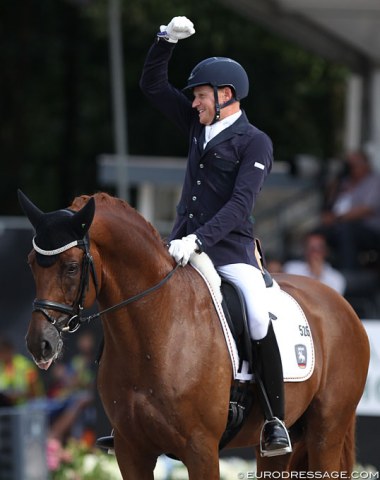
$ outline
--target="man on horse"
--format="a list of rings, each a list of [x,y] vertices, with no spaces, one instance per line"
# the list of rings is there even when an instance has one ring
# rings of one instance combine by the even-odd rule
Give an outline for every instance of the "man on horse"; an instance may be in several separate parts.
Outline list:
[[[153,104],[176,124],[190,139],[187,168],[181,198],[177,208],[177,216],[169,241],[169,252],[180,265],[185,266],[194,252],[204,252],[208,254],[220,275],[239,287],[245,300],[251,340],[253,361],[262,378],[263,390],[260,396],[266,416],[263,432],[262,451],[271,456],[284,454],[291,451],[290,439],[284,423],[284,393],[282,363],[266,300],[266,287],[256,253],[252,215],[255,201],[272,166],[273,159],[272,142],[268,136],[250,123],[240,105],[240,101],[248,95],[249,87],[248,77],[242,66],[232,59],[223,57],[211,57],[200,62],[191,72],[184,90],[193,94],[193,102],[187,95],[170,84],[168,80],[168,64],[177,42],[195,33],[192,22],[185,17],[174,17],[167,26],[162,26],[147,56],[140,83],[141,89]],[[104,448],[112,447],[112,437],[101,437],[96,444]]]
[[[244,111],[240,107],[240,101],[248,95],[249,87],[248,77],[242,66],[231,58],[219,57],[207,58],[193,68],[184,90],[193,94],[192,103],[186,94],[172,86],[168,80],[168,64],[177,42],[195,33],[193,23],[185,17],[176,17],[166,26],[162,26],[147,56],[140,84],[142,90],[152,103],[178,126],[189,138],[190,143],[187,168],[181,198],[177,208],[177,216],[170,238],[169,252],[182,267],[187,264],[192,253],[204,251],[208,254],[221,276],[235,283],[242,291],[246,304],[254,361],[259,363],[262,377],[273,415],[264,430],[264,448],[272,453],[283,454],[291,451],[289,437],[282,421],[284,417],[284,394],[282,364],[266,301],[266,286],[255,253],[255,240],[253,234],[252,212],[256,199],[271,168],[273,160],[272,143],[267,135],[249,123]]]

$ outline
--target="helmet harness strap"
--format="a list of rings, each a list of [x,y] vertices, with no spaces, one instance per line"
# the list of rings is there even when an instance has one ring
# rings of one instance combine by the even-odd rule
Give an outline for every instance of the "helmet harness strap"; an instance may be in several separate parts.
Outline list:
[[[234,96],[229,100],[221,104],[219,103],[218,92],[218,86],[213,85],[213,91],[214,89],[215,106],[215,115],[211,125],[214,124],[220,120],[221,110],[221,109],[226,107],[237,101],[235,97]]]

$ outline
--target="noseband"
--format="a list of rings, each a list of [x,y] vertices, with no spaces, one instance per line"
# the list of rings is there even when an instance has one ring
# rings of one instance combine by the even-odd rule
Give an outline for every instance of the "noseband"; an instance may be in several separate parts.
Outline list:
[[[102,315],[118,309],[142,298],[158,289],[168,281],[178,268],[178,264],[160,281],[151,287],[137,294],[130,298],[94,314],[83,317],[82,315],[85,296],[89,286],[90,272],[95,286],[96,296],[98,296],[98,283],[93,260],[89,250],[89,238],[87,234],[82,241],[78,242],[78,246],[83,249],[84,253],[81,275],[77,298],[72,306],[48,300],[40,299],[35,299],[33,303],[33,312],[40,312],[57,330],[60,336],[64,332],[73,333],[78,330],[83,323],[88,323],[92,320],[98,318]],[[60,321],[49,314],[48,310],[50,310],[66,314],[69,318],[67,322],[62,326]]]
[[[66,332],[72,333],[76,331],[83,322],[82,315],[84,300],[89,287],[90,273],[91,273],[95,288],[96,296],[98,293],[98,283],[93,260],[89,250],[89,238],[87,234],[83,240],[78,242],[78,246],[84,251],[83,257],[81,275],[77,297],[72,306],[48,300],[40,299],[35,299],[33,303],[33,312],[41,312],[50,323],[58,330],[59,334]],[[62,326],[60,320],[50,315],[49,310],[51,310],[66,314],[69,318],[67,322]]]

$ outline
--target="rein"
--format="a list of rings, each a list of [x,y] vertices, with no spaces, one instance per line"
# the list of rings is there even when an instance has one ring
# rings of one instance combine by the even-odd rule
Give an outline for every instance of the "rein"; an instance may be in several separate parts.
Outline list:
[[[89,322],[109,312],[119,309],[148,295],[161,287],[168,281],[178,268],[178,264],[161,280],[156,284],[130,298],[94,314],[88,316],[82,317],[83,307],[86,292],[89,286],[89,276],[91,272],[95,287],[97,297],[98,293],[98,282],[92,256],[89,251],[89,239],[86,237],[81,245],[84,250],[84,259],[82,265],[81,277],[78,292],[78,296],[72,306],[48,300],[39,299],[35,299],[33,303],[33,312],[41,312],[50,323],[57,329],[59,334],[63,332],[75,333],[83,323]],[[71,316],[65,325],[61,327],[57,318],[52,317],[47,310],[57,311]]]
[[[95,314],[86,317],[80,318],[80,323],[90,322],[92,320],[98,318],[103,315],[112,311],[116,310],[136,301],[144,297],[158,289],[166,283],[172,276],[181,264],[176,264],[176,266],[161,280],[158,283],[144,291],[137,294],[132,297],[112,306],[105,309]]]

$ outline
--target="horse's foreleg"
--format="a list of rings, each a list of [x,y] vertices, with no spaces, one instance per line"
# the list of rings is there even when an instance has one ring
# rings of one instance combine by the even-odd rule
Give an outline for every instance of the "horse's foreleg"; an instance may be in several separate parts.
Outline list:
[[[189,444],[186,449],[185,457],[183,461],[188,470],[189,480],[220,480],[219,465],[219,461],[218,442],[209,440],[203,437],[204,438],[193,439]]]
[[[144,451],[137,445],[126,442],[115,434],[115,452],[118,464],[123,480],[154,480],[154,474],[153,474],[157,459],[156,455]]]

